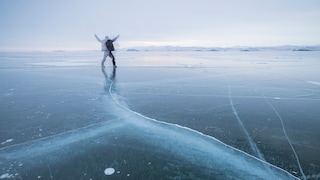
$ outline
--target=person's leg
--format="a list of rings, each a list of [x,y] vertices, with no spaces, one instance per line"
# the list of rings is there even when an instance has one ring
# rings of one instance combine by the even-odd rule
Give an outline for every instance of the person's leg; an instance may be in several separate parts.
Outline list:
[[[108,55],[107,51],[105,51],[104,54],[104,56],[101,63],[101,66],[104,67],[104,64]]]
[[[116,67],[115,58],[111,51],[109,51],[109,55],[112,59],[113,66]]]

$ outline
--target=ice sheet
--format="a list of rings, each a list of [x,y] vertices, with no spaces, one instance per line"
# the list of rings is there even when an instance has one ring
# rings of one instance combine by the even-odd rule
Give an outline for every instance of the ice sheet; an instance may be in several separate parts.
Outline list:
[[[114,70],[110,67],[101,70],[99,65],[100,56],[91,52],[82,54],[42,53],[12,55],[2,56],[1,77],[1,121],[0,176],[6,178],[12,177],[28,179],[45,178],[105,178],[107,169],[108,176],[116,178],[128,177],[142,179],[156,177],[171,178],[231,179],[236,177],[241,179],[274,179],[315,178],[319,177],[319,164],[316,152],[319,148],[319,133],[317,129],[319,113],[317,109],[320,102],[318,86],[312,82],[319,82],[318,65],[315,52],[298,52],[241,52],[237,53],[219,52],[173,52],[163,55],[165,52],[150,53],[118,52],[118,68]]]

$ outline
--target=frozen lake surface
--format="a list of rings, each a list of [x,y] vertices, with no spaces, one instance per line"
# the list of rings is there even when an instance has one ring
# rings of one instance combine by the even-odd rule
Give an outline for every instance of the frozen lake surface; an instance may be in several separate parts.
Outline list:
[[[0,53],[0,179],[101,179],[105,178],[120,179],[309,179],[320,179],[320,55],[320,51],[298,52],[291,51],[217,52],[133,52],[119,51],[115,53],[118,68],[113,69],[109,58],[105,68],[100,68],[101,52],[46,52]]]

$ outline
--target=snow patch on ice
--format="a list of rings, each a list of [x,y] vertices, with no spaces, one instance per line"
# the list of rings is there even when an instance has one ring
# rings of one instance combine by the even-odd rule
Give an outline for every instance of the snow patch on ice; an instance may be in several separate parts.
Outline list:
[[[4,145],[13,141],[13,139],[7,139],[6,141],[0,143],[2,144],[0,145]]]
[[[106,168],[104,171],[105,175],[110,175],[114,174],[115,170],[114,168]]]
[[[14,175],[7,173],[3,174],[0,176],[0,179],[10,178],[14,178]]]
[[[312,81],[308,81],[306,82],[312,84],[316,85],[320,85],[320,82]]]
[[[67,67],[74,66],[88,66],[93,65],[89,63],[73,62],[42,62],[40,63],[28,63],[29,65],[42,66],[53,66],[60,67],[60,66],[64,67],[69,66]]]

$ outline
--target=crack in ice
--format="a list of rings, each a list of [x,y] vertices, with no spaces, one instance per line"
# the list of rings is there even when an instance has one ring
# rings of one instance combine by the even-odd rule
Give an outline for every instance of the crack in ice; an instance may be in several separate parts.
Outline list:
[[[156,149],[161,149],[166,153],[172,153],[176,156],[187,160],[196,167],[204,167],[210,169],[210,172],[228,177],[236,177],[244,179],[297,179],[293,175],[282,169],[247,153],[222,142],[213,137],[187,127],[176,124],[160,121],[143,115],[130,109],[124,100],[122,96],[117,93],[116,83],[112,79],[108,79],[104,90],[108,96],[108,106],[117,118],[104,122],[98,123],[44,138],[10,146],[0,149],[0,171],[1,177],[14,175],[13,178],[26,177],[28,173],[36,168],[47,168],[46,172],[50,173],[48,179],[56,178],[59,175],[57,169],[52,168],[58,164],[68,160],[64,157],[86,156],[91,149],[101,147],[100,140],[91,144],[82,144],[82,141],[86,142],[99,137],[104,139],[106,144],[111,143],[109,140],[115,137],[109,136],[110,132],[114,132],[118,129],[124,130],[127,135],[133,135],[139,137],[141,140],[146,141]],[[11,164],[19,161],[18,167]],[[84,147],[81,150],[75,149],[75,147]],[[43,174],[37,174],[38,179]],[[152,132],[151,136],[145,135]],[[22,163],[29,166],[22,166]]]
[[[299,168],[300,172],[302,175],[304,180],[306,180],[306,177],[301,166],[299,158],[293,146],[291,141],[288,136],[286,132],[284,123],[282,118],[279,113],[273,105],[269,102],[267,98],[265,98],[265,99],[267,103],[271,108],[277,116],[278,117],[280,121],[282,126],[282,130],[291,148],[293,152]]]
[[[251,150],[254,152],[257,157],[265,161],[265,160],[262,154],[256,145],[253,140],[250,136],[246,129],[235,108],[234,105],[231,92],[231,87],[229,84],[228,88],[229,86],[229,96],[230,104],[234,114],[235,115],[238,122],[241,128],[245,134],[248,141],[250,145]]]
[[[263,171],[267,171],[264,173],[267,173],[269,178],[273,175],[276,177],[276,171],[271,171],[271,167],[285,172],[288,173],[289,177],[292,178],[297,179],[296,177],[284,170],[265,161],[262,155],[249,135],[246,131],[245,128],[244,130],[246,133],[250,141],[250,145],[258,155],[258,157],[253,156],[245,152],[233,147],[226,144],[218,140],[211,136],[204,134],[201,132],[195,130],[188,127],[182,126],[178,124],[174,124],[157,120],[143,115],[142,114],[132,110],[128,107],[119,102],[119,101],[116,96],[116,94],[112,92],[114,82],[111,78],[106,80],[110,82],[109,87],[109,94],[112,100],[120,107],[126,111],[127,111],[134,114],[147,120],[165,125],[168,125],[169,127],[173,127],[188,131],[189,132],[195,133],[200,136],[208,138],[217,142],[224,146],[228,149],[229,148],[242,153],[249,157],[253,158],[262,163]],[[241,123],[243,128],[244,128],[243,123],[241,121],[234,107],[231,96],[231,91],[230,93],[230,98],[233,109],[238,119]],[[200,146],[198,141],[194,142],[196,147],[204,146],[202,143]],[[206,152],[209,151],[207,152],[213,153],[207,148],[209,147],[204,147],[202,148],[207,149]],[[242,164],[246,162],[241,162],[239,167],[244,166],[248,166],[246,165]],[[258,168],[252,171],[258,171],[262,169],[260,169]],[[237,161],[234,158],[233,161]],[[219,153],[220,152],[215,152],[215,153]],[[177,138],[177,134],[175,137]],[[222,155],[220,156],[224,156],[226,155]],[[148,127],[151,128],[152,130],[152,127]],[[207,158],[206,163],[208,160]]]

